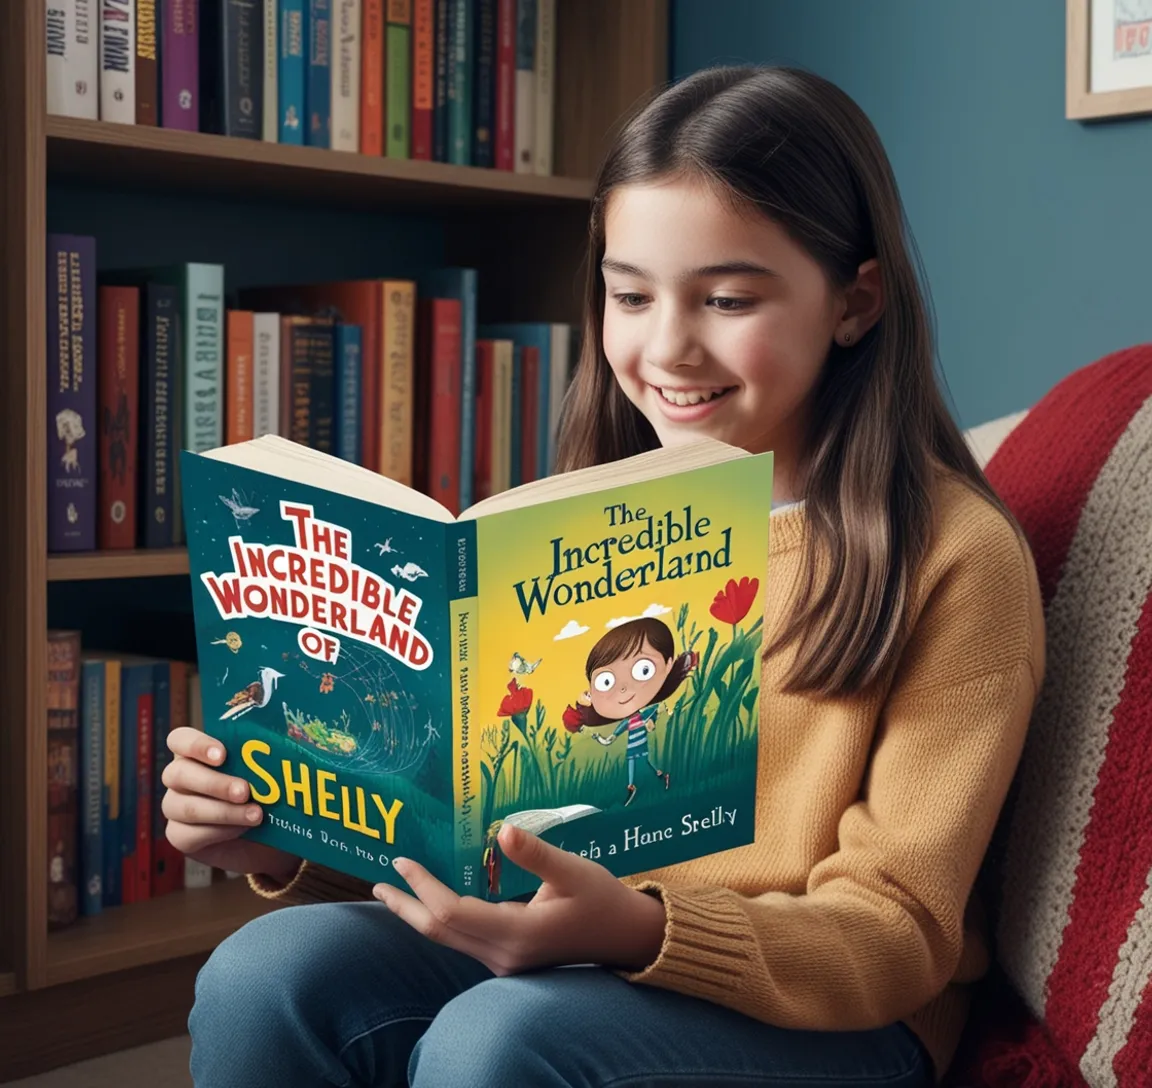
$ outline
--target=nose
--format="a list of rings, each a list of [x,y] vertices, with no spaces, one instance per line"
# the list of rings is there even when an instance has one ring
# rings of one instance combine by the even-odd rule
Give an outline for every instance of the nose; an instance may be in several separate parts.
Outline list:
[[[682,309],[672,302],[655,307],[645,345],[645,362],[654,368],[667,371],[699,365],[701,358],[700,346],[696,341],[692,324]]]

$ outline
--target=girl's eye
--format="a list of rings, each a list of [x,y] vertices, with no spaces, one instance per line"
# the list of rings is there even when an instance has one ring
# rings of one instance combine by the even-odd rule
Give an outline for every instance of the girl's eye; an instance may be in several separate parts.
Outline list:
[[[750,308],[753,304],[752,300],[743,298],[721,297],[714,297],[709,301],[713,306],[721,312],[730,313],[735,313],[744,311]]]
[[[593,684],[596,689],[601,692],[606,692],[611,690],[614,686],[616,681],[614,674],[610,671],[604,671],[596,675]]]
[[[648,659],[640,659],[632,666],[632,677],[638,681],[648,681],[654,677],[656,670],[654,663]]]
[[[647,296],[641,294],[632,292],[615,293],[613,297],[618,304],[623,308],[628,309],[633,309],[640,308],[648,302]]]

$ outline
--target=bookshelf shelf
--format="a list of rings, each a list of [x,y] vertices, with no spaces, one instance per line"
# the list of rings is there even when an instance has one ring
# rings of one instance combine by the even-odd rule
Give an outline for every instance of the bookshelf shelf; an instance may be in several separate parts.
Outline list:
[[[165,188],[207,194],[265,198],[270,195],[315,202],[327,200],[364,210],[399,206],[470,207],[497,205],[569,205],[589,201],[593,187],[591,180],[556,176],[545,177],[433,162],[394,159],[191,132],[48,115],[46,120],[48,177],[57,180],[67,179],[143,189]]]
[[[91,918],[82,918],[69,928],[49,934],[47,953],[47,985],[60,984],[210,950],[247,921],[274,908],[270,902],[255,895],[243,878],[217,881],[207,888],[182,891],[139,903],[113,908]]]
[[[189,570],[188,554],[185,548],[170,548],[89,552],[49,555],[47,565],[49,581],[105,580],[128,578],[153,577],[187,574]]]

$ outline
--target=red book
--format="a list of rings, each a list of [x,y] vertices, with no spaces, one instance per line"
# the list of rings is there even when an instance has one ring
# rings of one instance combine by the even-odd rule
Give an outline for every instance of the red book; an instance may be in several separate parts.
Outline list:
[[[460,454],[462,305],[457,299],[422,299],[419,303],[420,328],[417,340],[420,355],[414,447],[419,454],[416,460],[423,472],[416,486],[455,514],[460,514]]]
[[[434,0],[415,0],[413,10],[411,155],[413,159],[430,161],[433,155],[434,93]]]
[[[537,479],[538,473],[536,462],[537,440],[539,376],[539,347],[524,345],[521,350],[521,481],[526,483]]]
[[[476,344],[475,441],[474,450],[473,501],[477,502],[492,495],[492,431],[494,351],[494,341],[477,339]]]
[[[361,154],[380,156],[384,155],[384,86],[385,40],[384,0],[363,0],[362,23],[360,147]]]
[[[98,338],[97,378],[99,403],[98,518],[98,546],[102,549],[132,549],[136,543],[137,497],[137,460],[139,405],[139,288],[124,286],[99,286],[98,291]]]
[[[495,165],[497,169],[513,171],[515,162],[515,86],[516,48],[516,0],[498,0],[497,15],[496,72],[496,89],[495,106],[496,122],[495,145]]]
[[[253,436],[253,365],[255,341],[253,312],[248,310],[228,310],[226,314],[226,383],[225,440],[227,445],[250,440]]]
[[[152,744],[154,757],[153,766],[152,800],[153,804],[151,866],[151,894],[152,898],[182,890],[184,883],[184,855],[166,838],[166,821],[159,809],[165,790],[160,774],[172,757],[167,748],[167,736],[161,736],[157,729]],[[188,678],[191,667],[187,662],[169,661],[169,731],[190,725],[188,693]]]

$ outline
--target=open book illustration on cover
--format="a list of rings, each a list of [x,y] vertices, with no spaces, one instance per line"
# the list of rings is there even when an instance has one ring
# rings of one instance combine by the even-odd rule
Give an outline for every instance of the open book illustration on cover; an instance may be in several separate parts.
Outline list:
[[[405,883],[390,870],[392,857],[410,856],[459,893],[497,901],[531,894],[540,881],[501,855],[495,837],[506,820],[624,876],[746,844],[753,839],[764,583],[768,552],[773,459],[708,440],[540,480],[493,496],[455,517],[434,499],[365,469],[272,435],[199,454],[181,454],[205,730],[226,744],[226,771],[247,779],[266,819],[247,836],[373,882]]]

